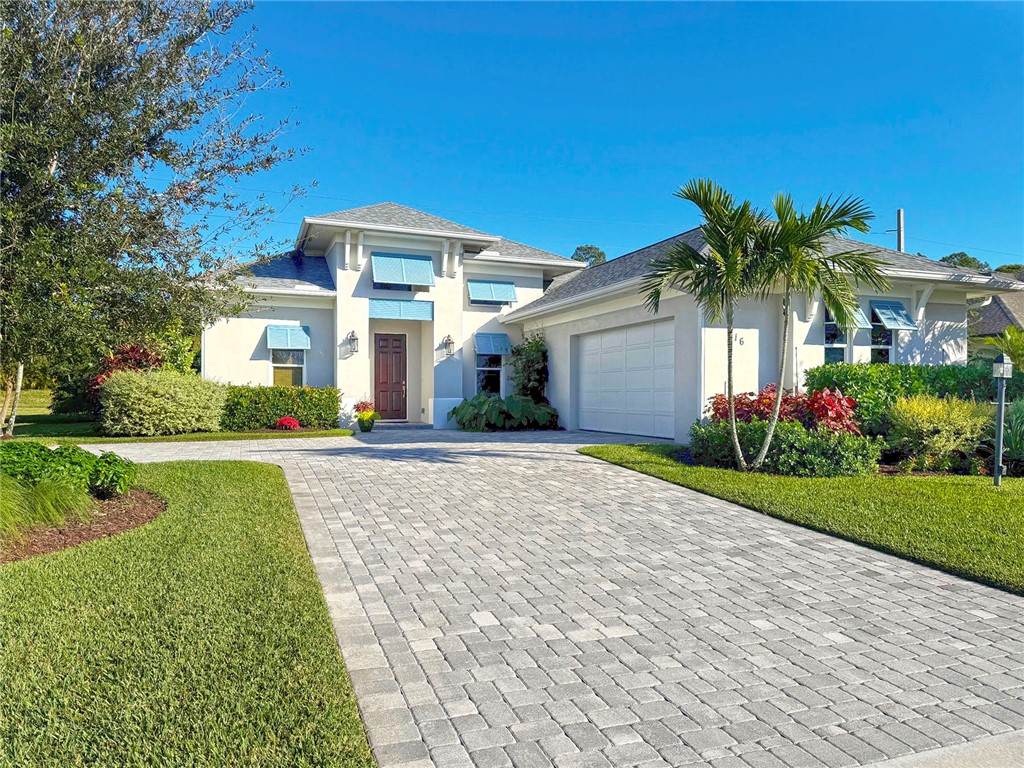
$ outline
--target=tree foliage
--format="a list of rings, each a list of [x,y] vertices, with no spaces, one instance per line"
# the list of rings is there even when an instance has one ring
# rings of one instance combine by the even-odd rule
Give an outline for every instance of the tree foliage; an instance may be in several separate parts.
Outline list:
[[[964,268],[985,272],[992,271],[989,264],[974,257],[965,252],[961,251],[948,254],[947,256],[941,258],[939,261],[952,266]]]
[[[596,245],[587,244],[578,246],[575,250],[571,258],[575,260],[583,262],[589,267],[605,263],[607,259],[605,252]]]
[[[0,367],[7,376],[18,364],[44,357],[55,366],[122,344],[137,343],[172,326],[189,335],[210,321],[237,308],[243,299],[226,271],[240,246],[257,256],[271,252],[272,243],[261,243],[260,230],[276,211],[263,197],[242,195],[235,184],[292,156],[293,150],[278,145],[289,121],[269,121],[247,110],[246,101],[256,93],[284,85],[280,73],[254,45],[252,34],[236,34],[232,28],[248,6],[216,0],[141,0],[66,2],[55,0],[11,0],[4,3],[0,51],[0,143],[4,158],[0,191]]]

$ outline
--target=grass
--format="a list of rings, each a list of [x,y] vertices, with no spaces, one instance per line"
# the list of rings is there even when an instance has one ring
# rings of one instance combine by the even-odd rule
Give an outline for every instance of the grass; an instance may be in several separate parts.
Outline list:
[[[789,521],[1023,595],[1024,591],[1024,479],[1004,479],[1001,490],[993,487],[991,478],[956,476],[875,476],[859,478],[796,478],[754,474],[686,465],[670,458],[679,446],[657,445],[605,445],[582,448],[579,452]]]
[[[65,480],[44,478],[28,487],[17,480],[4,474],[0,474],[0,546],[4,541],[19,540],[24,530],[37,526],[61,527],[68,518],[83,520],[88,518],[94,507],[94,501],[85,489]]]
[[[278,467],[244,462],[177,462],[143,466],[141,484],[166,498],[169,508],[154,522],[123,534],[27,561],[0,566],[0,638],[0,765],[11,766],[117,765],[126,767],[167,765],[373,766],[349,680],[282,472]]]
[[[176,435],[140,437],[115,437],[103,435],[98,432],[96,422],[83,415],[59,415],[50,413],[50,390],[27,390],[22,393],[22,400],[14,431],[16,439],[27,439],[48,444],[81,444],[139,442],[192,442],[295,438],[343,437],[353,435],[352,430],[346,429],[314,430],[298,432],[281,431],[237,432],[205,432]]]

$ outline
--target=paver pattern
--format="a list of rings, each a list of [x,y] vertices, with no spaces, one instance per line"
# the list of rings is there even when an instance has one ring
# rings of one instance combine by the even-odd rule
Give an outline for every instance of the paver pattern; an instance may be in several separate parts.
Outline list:
[[[380,766],[559,766],[839,766],[861,765],[1024,728],[1024,599],[811,531],[574,453],[579,444],[623,441],[622,437],[572,433],[489,435],[388,430],[352,438],[213,443],[123,445],[115,450],[136,460],[247,459],[277,463],[285,470]]]

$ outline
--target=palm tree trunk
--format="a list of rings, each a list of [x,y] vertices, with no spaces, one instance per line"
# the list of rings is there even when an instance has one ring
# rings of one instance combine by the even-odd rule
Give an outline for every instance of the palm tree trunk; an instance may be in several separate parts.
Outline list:
[[[737,466],[742,471],[746,471],[747,467],[738,435],[734,396],[733,370],[734,326],[734,305],[731,300],[727,305],[726,312],[727,338],[727,391],[728,409],[733,445]]]
[[[764,461],[778,423],[783,395],[783,385],[786,366],[788,358],[790,329],[791,323],[791,290],[787,283],[783,299],[783,318],[782,351],[775,400],[764,441],[757,455],[751,464],[751,469],[755,470],[759,468]]]
[[[5,393],[3,405],[0,411],[0,430],[2,430],[7,420],[7,416],[10,407],[13,391],[13,379],[9,377],[6,377],[5,382]]]
[[[19,362],[17,368],[14,387],[13,400],[9,417],[4,434],[9,437],[13,435],[20,399],[22,387],[24,368],[24,364]]]

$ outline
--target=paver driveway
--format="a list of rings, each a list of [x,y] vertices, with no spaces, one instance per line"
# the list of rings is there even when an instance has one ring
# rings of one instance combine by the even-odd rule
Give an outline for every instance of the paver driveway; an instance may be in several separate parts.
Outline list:
[[[623,438],[580,434],[487,436],[410,430],[377,432],[354,438],[219,443],[131,444],[116,449],[133,459],[238,458],[281,463],[289,480],[376,755],[381,765],[574,766],[630,765],[797,766],[864,764],[1024,728],[1024,600],[810,531],[574,453],[578,445]]]

